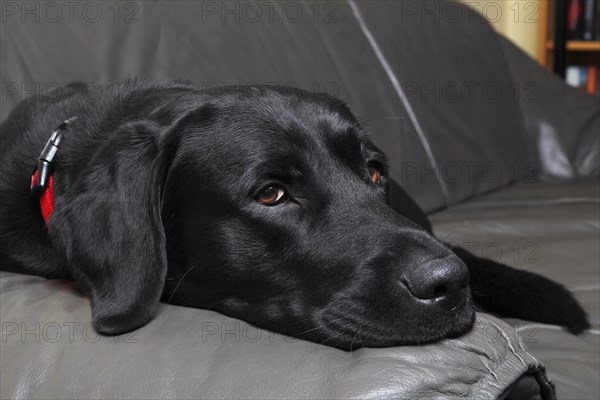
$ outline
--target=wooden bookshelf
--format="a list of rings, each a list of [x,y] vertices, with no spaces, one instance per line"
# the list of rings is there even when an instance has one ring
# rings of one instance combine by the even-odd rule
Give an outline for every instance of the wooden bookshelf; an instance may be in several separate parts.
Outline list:
[[[554,43],[552,38],[553,32],[551,21],[553,16],[553,9],[550,5],[551,1],[541,0],[539,5],[540,9],[539,29],[538,36],[538,61],[541,65],[550,70],[552,69],[552,56],[551,52],[554,47]]]
[[[571,51],[588,52],[600,52],[600,41],[567,41],[567,50]],[[554,41],[546,41],[546,48],[542,50],[545,52],[548,50],[553,50],[554,46]]]
[[[581,51],[600,52],[600,41],[568,41],[567,44],[567,50],[574,51]]]
[[[555,71],[553,59],[555,50],[555,41],[557,6],[560,6],[559,1],[568,1],[566,0],[542,0],[539,4],[540,10],[539,29],[538,62],[549,70]],[[566,41],[566,61],[567,65],[586,65],[600,67],[600,41]]]

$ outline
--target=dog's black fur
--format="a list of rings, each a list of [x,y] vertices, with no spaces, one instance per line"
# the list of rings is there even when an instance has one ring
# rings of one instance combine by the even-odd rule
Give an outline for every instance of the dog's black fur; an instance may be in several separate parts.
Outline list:
[[[463,249],[444,244],[433,236],[428,218],[400,187],[387,177],[385,156],[371,143],[346,105],[333,97],[290,88],[261,86],[198,91],[182,83],[156,84],[123,82],[101,86],[73,85],[48,97],[23,101],[1,125],[0,152],[3,174],[0,186],[0,266],[11,271],[78,280],[90,295],[94,327],[103,334],[118,334],[138,328],[151,319],[160,300],[174,304],[213,309],[264,328],[348,350],[362,346],[377,347],[430,342],[463,333],[473,325],[475,306],[506,316],[562,325],[575,334],[589,327],[585,313],[567,290],[546,278],[474,256]],[[74,116],[78,117],[63,139],[54,164],[55,210],[45,228],[38,202],[30,196],[29,186],[33,167],[51,132],[60,122]],[[276,205],[265,205],[257,201],[269,186],[286,193]],[[370,180],[380,170],[383,178]]]

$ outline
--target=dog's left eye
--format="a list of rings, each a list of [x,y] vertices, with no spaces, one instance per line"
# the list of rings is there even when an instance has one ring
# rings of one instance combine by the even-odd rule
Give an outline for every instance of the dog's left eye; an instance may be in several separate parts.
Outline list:
[[[258,197],[258,200],[261,204],[270,206],[278,204],[286,199],[287,197],[285,190],[280,186],[273,185],[267,187],[262,190]]]
[[[382,181],[382,176],[383,174],[381,168],[375,165],[369,165],[368,167],[369,175],[371,182],[376,185],[380,184]]]

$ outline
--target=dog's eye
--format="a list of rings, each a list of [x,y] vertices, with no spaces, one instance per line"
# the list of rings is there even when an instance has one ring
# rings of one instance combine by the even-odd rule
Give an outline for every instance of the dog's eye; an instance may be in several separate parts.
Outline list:
[[[286,192],[282,187],[278,186],[268,186],[260,193],[258,197],[258,201],[264,205],[272,206],[277,204],[286,199]]]
[[[368,169],[370,178],[372,183],[376,185],[380,184],[382,180],[382,170],[377,166],[373,165],[369,165]]]

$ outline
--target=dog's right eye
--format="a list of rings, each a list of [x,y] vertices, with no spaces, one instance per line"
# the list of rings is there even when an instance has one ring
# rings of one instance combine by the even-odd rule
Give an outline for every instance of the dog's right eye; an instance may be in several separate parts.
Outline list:
[[[264,205],[271,206],[276,205],[287,199],[287,195],[285,191],[281,186],[271,185],[262,190],[258,197],[259,202]]]

